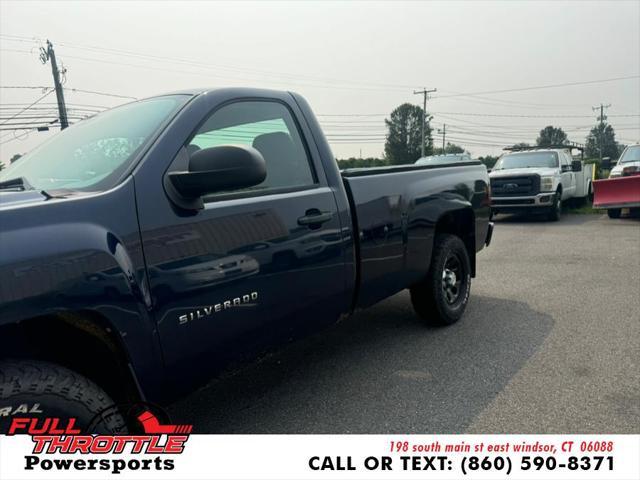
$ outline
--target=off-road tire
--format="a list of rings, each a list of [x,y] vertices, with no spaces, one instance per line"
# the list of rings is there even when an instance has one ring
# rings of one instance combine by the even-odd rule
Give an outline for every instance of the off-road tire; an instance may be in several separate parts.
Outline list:
[[[613,209],[608,209],[607,212],[609,218],[613,219],[617,219],[621,217],[621,209],[619,208],[615,208]]]
[[[14,411],[22,405],[31,410],[37,403],[39,413],[20,413],[19,416],[41,418],[56,417],[62,419],[62,425],[66,425],[67,418],[75,418],[75,426],[85,433],[126,433],[126,425],[124,419],[117,409],[113,408],[114,402],[104,391],[93,382],[85,377],[64,367],[52,363],[32,360],[0,361],[0,411],[9,407]],[[6,433],[14,415],[0,415],[0,434]]]
[[[411,300],[415,311],[426,324],[433,326],[441,326],[454,324],[461,318],[466,308],[469,298],[471,282],[471,271],[470,262],[467,250],[462,240],[458,236],[447,234],[440,234],[435,237],[434,248],[430,268],[424,280],[410,288]],[[456,299],[452,302],[448,300],[445,286],[445,268],[452,257],[457,257],[460,275],[455,276],[461,280]]]

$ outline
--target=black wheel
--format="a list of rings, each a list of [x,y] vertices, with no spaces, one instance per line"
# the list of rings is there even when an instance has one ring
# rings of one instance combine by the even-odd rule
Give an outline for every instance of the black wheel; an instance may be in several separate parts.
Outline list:
[[[619,208],[615,208],[617,209],[608,209],[607,212],[609,218],[616,219],[620,218],[621,214],[621,209]]]
[[[119,433],[126,432],[125,421],[117,409],[111,408],[114,404],[110,397],[97,385],[81,375],[61,366],[46,362],[27,360],[29,361],[0,361],[0,405],[5,415],[0,415],[0,433],[6,433],[14,416],[33,418],[61,418],[61,426],[66,426],[68,419],[74,418],[76,427],[84,433]],[[105,411],[109,412],[101,415]]]
[[[466,308],[470,292],[471,278],[471,271],[468,253],[464,244],[460,238],[454,235],[442,234],[436,236],[430,269],[425,279],[420,283],[411,287],[410,291],[412,304],[416,312],[428,325],[450,325],[458,321],[462,316]]]
[[[560,219],[562,211],[562,205],[561,192],[557,191],[555,195],[554,201],[552,206],[550,207],[548,215],[548,219],[551,221],[557,221]]]

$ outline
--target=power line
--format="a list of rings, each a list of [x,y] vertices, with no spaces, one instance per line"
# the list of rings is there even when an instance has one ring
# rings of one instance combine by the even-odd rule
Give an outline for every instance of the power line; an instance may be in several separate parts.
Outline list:
[[[443,115],[466,116],[491,117],[520,118],[591,118],[591,115],[560,114],[543,115],[531,114],[496,114],[482,113],[460,112],[440,112],[432,111],[432,115]],[[640,117],[640,114],[618,114],[616,115],[611,115],[611,117]]]
[[[284,78],[289,77],[294,77],[311,80],[315,80],[327,83],[348,84],[355,86],[362,86],[381,87],[402,90],[415,87],[415,85],[366,82],[346,80],[343,78],[331,78],[292,73],[267,71],[253,68],[241,67],[226,65],[213,65],[209,62],[203,62],[195,60],[139,53],[130,51],[93,46],[76,44],[64,42],[58,42],[58,44],[66,47],[79,49],[83,50],[103,52],[111,55],[128,56],[138,58],[144,58],[162,62],[167,62],[173,64],[178,63],[218,70],[221,68],[246,73],[253,73],[261,75],[267,75]]]
[[[0,85],[0,89],[33,89],[46,90],[51,87],[41,86],[12,86]]]
[[[363,86],[373,90],[392,90],[404,91],[409,88],[414,88],[416,85],[409,85],[378,83],[322,78],[306,75],[278,72],[273,72],[250,68],[224,65],[217,64],[213,65],[209,62],[202,62],[191,60],[138,53],[129,51],[92,46],[85,46],[64,42],[56,42],[60,46],[84,50],[101,52],[110,55],[126,56],[138,59],[148,59],[173,65],[178,63],[206,70],[207,74],[201,74],[210,77],[217,77],[225,79],[234,77],[219,75],[220,70],[230,70],[246,75],[258,76],[263,81],[265,75],[279,78],[271,83],[284,83],[281,78],[299,78],[324,82],[324,85],[309,83],[296,83],[299,85],[323,88],[350,89],[362,90]],[[65,55],[65,57],[85,61],[120,65],[138,68],[175,72],[176,68],[165,68],[93,58]],[[198,72],[181,71],[185,73],[198,75]],[[22,41],[28,41],[27,37],[17,37]]]
[[[307,85],[325,88],[358,88],[357,85],[403,90],[414,86],[406,84],[397,84],[362,82],[340,79],[325,78],[299,74],[267,71],[258,69],[225,65],[212,65],[208,62],[140,53],[124,50],[107,48],[89,45],[82,45],[66,42],[57,42],[61,46],[83,50],[100,52],[110,55],[127,56],[140,59],[141,58],[162,62],[168,62],[172,64],[179,63],[217,71],[224,69],[250,74],[267,75],[282,78],[300,78],[320,81],[327,83],[332,83],[336,85],[319,85],[307,84]],[[640,78],[639,74],[612,78],[545,85],[466,93],[455,93],[448,95],[433,96],[434,100],[439,98],[474,97],[488,102],[517,103],[506,100],[484,99],[478,95],[484,95],[563,87],[582,85],[595,84]],[[29,37],[7,34],[0,34],[0,36],[12,41],[29,42],[39,41],[36,37]],[[116,62],[108,62],[94,58],[78,57],[68,57],[89,61],[95,61],[103,63],[118,63]],[[120,63],[127,66],[149,68],[153,67]],[[530,104],[535,108],[540,107],[540,104]],[[339,87],[348,83],[351,87]]]
[[[366,113],[364,114],[316,114],[316,116],[321,117],[376,117],[383,116],[385,117],[389,115],[388,113]]]
[[[129,99],[134,100],[138,100],[138,98],[136,97],[124,95],[110,93],[90,90],[86,90],[74,88],[67,88],[65,89],[74,92],[92,94],[111,97],[118,98]]]
[[[33,53],[33,52],[28,50],[12,49],[4,48],[0,48],[0,51],[8,52],[21,53]]]
[[[588,104],[566,104],[558,103],[550,104],[532,103],[515,101],[506,99],[488,98],[472,94],[470,94],[465,97],[448,97],[454,100],[465,101],[474,101],[466,97],[476,98],[475,103],[486,105],[494,105],[504,107],[515,106],[539,109],[565,107],[570,108],[583,108]],[[447,90],[441,90],[446,93],[449,92],[452,94],[464,94],[463,92],[459,92]],[[446,98],[443,96],[441,97],[433,97],[436,98]]]
[[[52,117],[59,118],[53,113],[49,113],[51,114],[28,115],[22,115],[18,117],[14,118],[15,117],[8,117],[0,115],[0,120],[23,120],[21,119],[28,120],[39,119],[48,117]],[[72,117],[77,118],[83,118],[79,115],[75,115]]]
[[[443,124],[443,128],[442,129],[438,129],[438,133],[442,134],[442,153],[445,153],[445,148],[446,130],[446,124]]]
[[[632,75],[630,76],[616,77],[612,78],[596,80],[583,81],[562,83],[558,84],[550,84],[546,85],[517,88],[497,90],[454,94],[450,95],[438,96],[433,97],[434,100],[438,99],[468,96],[492,94],[515,92],[564,87],[571,86],[606,83],[608,82],[621,81],[640,78],[640,75]]]
[[[67,103],[67,105],[74,107],[86,107],[92,109],[108,109],[112,107],[97,105],[74,103]],[[18,109],[27,105],[28,105],[28,102],[23,102],[21,103],[6,103],[0,104],[0,108],[13,108]],[[36,108],[49,108],[47,106],[57,107],[57,103],[47,102],[43,102],[39,104],[39,107],[33,107]],[[45,88],[50,89],[50,86]]]
[[[21,138],[15,135],[15,131],[13,133],[14,136],[11,139],[0,142],[0,145],[5,145],[3,144],[9,143],[16,140],[21,139]],[[35,128],[25,129],[5,129],[7,130],[27,130],[23,133],[25,133],[25,138],[30,133],[38,129],[36,126]]]
[[[429,94],[437,91],[437,89],[432,89],[428,90],[424,87],[422,90],[414,91],[413,94],[419,94],[423,95],[422,125],[421,126],[421,156],[424,157],[425,155],[425,127],[427,119],[426,120],[427,115],[426,106],[427,99]]]
[[[0,123],[0,125],[2,125],[8,121],[16,117],[38,103],[39,102],[53,92],[53,90],[49,90],[49,91],[32,103],[18,112],[18,113],[14,115],[4,122]]]
[[[0,130],[7,130],[20,129],[20,127],[32,128],[34,124],[35,125],[51,125],[60,121],[56,117],[55,119],[48,121],[43,120],[38,122],[30,122],[10,123],[4,124],[4,123],[0,126]]]
[[[41,63],[46,64],[48,60],[51,65],[52,72],[56,94],[58,105],[59,116],[61,129],[64,129],[68,127],[67,113],[61,79],[60,78],[61,74],[64,77],[66,70],[63,66],[62,70],[58,68],[57,62],[53,45],[49,40],[47,40],[46,49],[43,47],[39,48],[41,52],[40,57]]]
[[[612,104],[605,105],[601,103],[598,107],[592,107],[592,111],[600,111],[600,115],[596,118],[600,122],[599,141],[599,148],[600,160],[602,163],[603,157],[604,132],[605,121],[607,118],[604,114],[604,110],[610,108]]]

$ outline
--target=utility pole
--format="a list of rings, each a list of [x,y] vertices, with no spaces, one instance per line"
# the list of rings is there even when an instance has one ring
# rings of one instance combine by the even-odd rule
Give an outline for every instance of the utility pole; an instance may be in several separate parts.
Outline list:
[[[599,147],[600,159],[602,165],[603,155],[604,131],[604,123],[607,118],[604,114],[604,110],[609,108],[612,104],[603,105],[602,103],[598,106],[592,107],[592,111],[600,111],[600,115],[597,119],[600,123]]]
[[[58,105],[59,118],[61,129],[65,129],[69,126],[62,84],[60,80],[60,74],[66,74],[66,69],[59,70],[57,64],[55,54],[52,43],[47,39],[47,48],[41,47],[40,50],[40,59],[43,64],[46,64],[49,60],[51,63],[52,72]]]
[[[425,88],[422,90],[412,92],[415,94],[423,94],[423,107],[422,130],[422,141],[421,156],[425,158],[425,135],[426,111],[426,104],[427,98],[429,93],[436,92],[438,89],[432,89],[428,90]]]
[[[442,142],[442,154],[446,154],[445,150],[446,128],[446,124],[443,124],[443,128],[442,129],[438,129],[438,133],[440,133],[443,135]]]

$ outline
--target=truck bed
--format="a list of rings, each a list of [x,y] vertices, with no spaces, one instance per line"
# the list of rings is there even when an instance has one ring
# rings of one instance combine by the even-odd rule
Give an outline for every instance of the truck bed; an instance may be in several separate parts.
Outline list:
[[[445,213],[457,212],[461,215],[475,215],[474,229],[470,243],[470,250],[479,251],[484,244],[490,210],[488,200],[488,177],[485,166],[478,161],[452,164],[429,166],[401,166],[349,169],[341,172],[352,209],[355,237],[357,269],[357,294],[356,307],[363,308],[379,301],[421,280],[427,272],[430,263],[436,226]]]

